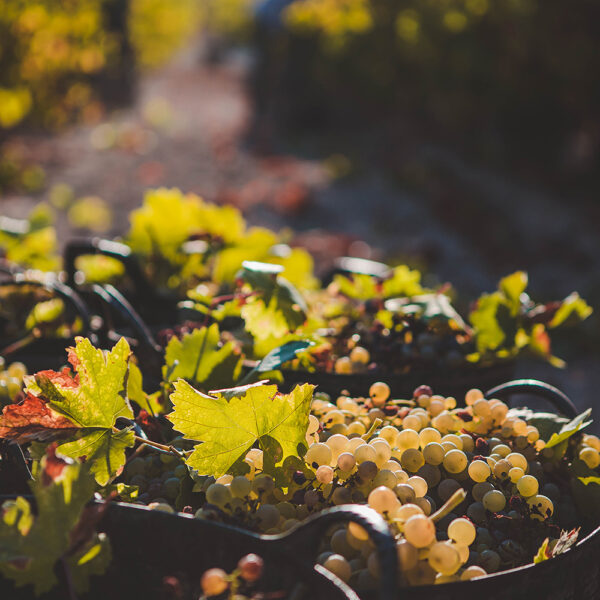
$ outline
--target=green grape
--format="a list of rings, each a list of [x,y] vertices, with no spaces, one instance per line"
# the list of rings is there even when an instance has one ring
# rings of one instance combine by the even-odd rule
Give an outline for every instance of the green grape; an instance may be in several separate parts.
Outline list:
[[[491,512],[496,513],[501,511],[505,508],[506,504],[506,499],[503,493],[498,490],[493,490],[486,493],[483,497],[482,502],[485,508]]]
[[[423,548],[430,545],[435,539],[435,525],[433,521],[424,515],[414,515],[405,522],[404,529],[405,539],[416,548]]]
[[[426,427],[420,431],[418,435],[421,448],[425,448],[429,443],[435,443],[439,444],[441,440],[441,435],[439,431],[432,427]]]
[[[453,575],[461,566],[460,556],[456,548],[452,545],[445,542],[437,542],[429,549],[428,560],[431,567],[436,571],[445,575]]]
[[[468,519],[462,518],[458,518],[451,522],[448,528],[448,537],[458,544],[468,546],[472,544],[476,536],[476,530],[472,523]]]
[[[393,490],[398,483],[398,480],[395,474],[391,471],[386,469],[381,469],[377,474],[373,480],[373,486],[384,486],[392,490]]]
[[[499,479],[503,481],[509,478],[509,471],[511,470],[512,466],[508,460],[502,459],[497,462],[494,466],[493,471],[494,476]]]
[[[407,448],[402,454],[401,461],[401,465],[403,469],[411,473],[416,473],[425,463],[423,455],[419,450],[412,448]]]
[[[384,486],[379,486],[371,491],[368,497],[368,502],[369,506],[381,514],[391,513],[398,507],[399,501],[394,491]]]
[[[468,473],[470,477],[474,482],[479,483],[486,481],[491,474],[491,470],[487,463],[481,460],[475,460],[469,464],[468,469]]]
[[[230,490],[233,497],[238,498],[244,498],[248,497],[252,490],[252,483],[247,477],[243,476],[237,476],[232,479],[230,486]]]
[[[428,488],[427,482],[421,477],[417,476],[413,476],[408,479],[407,484],[411,486],[415,491],[416,498],[423,497],[427,494]]]
[[[280,517],[280,513],[274,505],[270,504],[262,504],[257,510],[255,514],[259,525],[262,530],[265,531],[275,527],[279,523]]]
[[[181,482],[179,478],[175,477],[171,477],[166,479],[163,485],[163,490],[166,498],[170,500],[175,500],[179,494],[181,486]]]
[[[482,502],[485,494],[493,490],[494,490],[494,486],[489,482],[482,482],[474,485],[471,492],[474,499],[478,502]]]
[[[416,495],[415,491],[413,487],[407,484],[399,484],[393,489],[396,495],[402,504],[412,503],[416,500]]]
[[[401,539],[396,543],[396,547],[398,559],[398,565],[401,572],[405,572],[411,570],[417,565],[418,559],[418,551],[416,547],[411,544],[405,539]]]
[[[374,382],[371,386],[369,390],[369,395],[372,401],[374,406],[379,407],[383,406],[386,402],[390,395],[391,391],[389,387],[386,383],[382,382]]]
[[[356,464],[356,460],[354,457],[354,455],[349,452],[343,452],[338,456],[337,463],[338,468],[343,472],[348,473],[352,472]]]
[[[126,472],[128,476],[132,477],[136,475],[144,475],[146,471],[147,463],[145,459],[140,457],[136,457],[126,463]]]
[[[334,471],[330,466],[326,465],[321,465],[316,472],[316,478],[319,483],[326,484],[330,483],[333,479],[334,475]]]
[[[358,464],[368,461],[371,462],[376,463],[377,454],[375,450],[370,444],[365,444],[358,447],[354,452],[354,456]]]
[[[483,577],[487,575],[487,572],[481,567],[476,565],[472,565],[468,567],[461,573],[460,578],[463,581],[467,581],[479,577]]]
[[[335,575],[347,583],[352,575],[352,570],[348,561],[342,555],[336,554],[332,554],[324,561],[323,566]]]
[[[595,449],[591,447],[585,447],[580,450],[578,457],[591,469],[594,469],[600,465],[600,453]]]
[[[224,507],[231,501],[232,497],[231,493],[228,487],[222,484],[214,483],[206,490],[206,498],[207,502],[216,506],[220,507]]]
[[[519,479],[516,484],[518,492],[524,497],[530,497],[536,495],[538,491],[539,487],[538,480],[534,477],[530,475],[525,475]]]
[[[456,449],[455,450],[451,450],[444,455],[443,465],[446,470],[450,473],[456,474],[461,472],[466,469],[468,464],[468,460],[464,452],[460,450]]]
[[[422,451],[423,457],[426,463],[435,466],[439,465],[443,462],[445,451],[443,447],[440,443],[434,442],[430,442],[426,444]]]

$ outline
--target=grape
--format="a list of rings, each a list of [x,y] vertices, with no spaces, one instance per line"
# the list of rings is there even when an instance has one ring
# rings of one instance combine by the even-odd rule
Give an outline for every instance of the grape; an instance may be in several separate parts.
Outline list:
[[[466,568],[462,573],[460,577],[461,581],[467,581],[478,577],[482,577],[487,575],[487,573],[481,566],[473,565]]]
[[[399,506],[399,502],[395,492],[384,486],[379,486],[370,492],[368,499],[369,506],[381,514],[390,513]]]
[[[309,448],[305,456],[305,460],[307,463],[315,468],[322,465],[329,465],[332,459],[332,450],[324,443],[316,443]]]
[[[377,466],[374,462],[370,461],[366,461],[358,465],[358,475],[362,481],[368,482],[374,479],[378,472]]]
[[[422,448],[423,448],[430,443],[439,443],[441,440],[441,434],[434,428],[430,427],[426,427],[420,431],[418,435],[420,444]]]
[[[381,439],[377,439],[370,443],[370,444],[373,449],[375,449],[376,455],[375,463],[381,468],[391,457],[391,450],[390,446],[387,441]]]
[[[275,485],[272,477],[266,474],[262,474],[255,477],[252,481],[252,491],[258,495],[268,493],[273,491]]]
[[[334,532],[330,542],[331,548],[334,552],[343,556],[348,560],[352,559],[358,555],[357,549],[352,547],[348,542],[347,536],[347,532],[345,528],[341,528]]]
[[[473,498],[478,502],[482,502],[484,496],[488,492],[494,489],[494,485],[489,482],[481,482],[483,483],[478,483],[473,486],[472,491]]]
[[[319,421],[314,415],[310,414],[309,417],[309,422],[307,432],[309,434],[313,434],[317,432],[320,426]]]
[[[231,482],[230,486],[230,490],[233,497],[240,498],[246,498],[250,493],[252,489],[252,483],[244,476],[235,476]]]
[[[584,444],[598,451],[600,451],[600,438],[597,436],[588,434],[584,434],[583,439]]]
[[[398,558],[398,565],[401,572],[405,572],[414,568],[418,561],[418,552],[417,548],[404,539],[401,539],[397,542],[396,547]]]
[[[348,473],[352,471],[356,465],[356,460],[354,457],[354,455],[348,452],[343,452],[338,456],[337,463],[338,468],[342,471]]]
[[[479,398],[481,399],[475,401],[472,406],[473,414],[477,416],[486,417],[491,416],[491,408],[489,405],[488,401],[483,398]]]
[[[437,466],[443,462],[445,451],[442,445],[436,442],[430,442],[426,444],[422,451],[423,457],[426,463]]]
[[[206,499],[209,503],[219,507],[224,507],[231,501],[232,497],[231,493],[228,487],[222,484],[214,483],[207,489],[206,494]]]
[[[424,464],[425,462],[423,455],[420,451],[414,448],[408,448],[402,453],[401,462],[402,467],[407,471],[413,473],[417,472]]]
[[[493,450],[495,454],[499,454],[501,458],[506,458],[511,452],[511,451],[510,447],[504,444],[498,444],[493,447]],[[512,465],[515,466],[521,466],[519,465]]]
[[[255,514],[258,520],[259,525],[263,531],[265,531],[274,527],[279,523],[280,518],[280,514],[276,507],[271,504],[262,504],[257,510]]]
[[[418,476],[423,478],[426,482],[428,486],[428,489],[432,489],[436,487],[439,483],[441,479],[441,473],[440,469],[436,466],[430,464],[426,464],[421,467],[417,473]],[[401,483],[405,483],[408,479],[408,478],[404,481]]]
[[[503,493],[498,490],[493,490],[486,493],[483,497],[482,502],[485,508],[491,512],[497,513],[503,510],[506,504],[506,499]]]
[[[468,546],[472,544],[476,536],[476,530],[472,523],[468,519],[460,518],[451,522],[448,528],[448,537],[458,544]]]
[[[404,418],[402,423],[404,430],[412,430],[417,432],[421,429],[422,425],[421,419],[417,415],[413,415],[409,414]]]
[[[348,523],[348,532],[355,538],[359,540],[364,541],[368,540],[369,538],[367,531],[363,527],[356,523],[352,521]]]
[[[452,434],[447,434],[441,438],[441,442],[449,442],[453,444],[457,449],[462,450],[463,448],[463,444],[462,440],[458,435]]]
[[[227,573],[221,569],[217,568],[212,568],[203,573],[201,580],[201,586],[204,594],[208,597],[217,596],[223,593],[229,586],[227,579]]]
[[[241,558],[237,565],[240,572],[240,577],[247,582],[252,583],[260,579],[263,573],[264,563],[263,559],[257,555],[251,553]]]
[[[346,452],[353,453],[354,453],[357,448],[361,446],[366,444],[364,441],[361,437],[357,437],[349,440],[349,441],[346,448]]]
[[[354,452],[354,456],[358,464],[368,461],[376,463],[377,454],[375,450],[370,444],[365,444],[358,447]]]
[[[491,474],[491,470],[488,464],[481,460],[475,460],[469,464],[468,469],[468,473],[470,477],[474,482],[479,483],[486,481]]]
[[[393,472],[386,469],[381,469],[383,470],[379,471],[373,480],[373,486],[384,486],[392,490],[398,483],[397,478]]]
[[[408,479],[407,484],[411,486],[415,490],[415,494],[417,498],[419,497],[423,497],[427,494],[428,488],[427,482],[421,477],[417,476],[413,476]]]
[[[335,458],[344,451],[348,443],[348,438],[344,435],[338,434],[334,434],[327,439],[326,445],[330,447]]]
[[[467,406],[473,405],[476,401],[481,399],[484,397],[482,392],[478,389],[470,389],[465,396],[465,402]]]
[[[519,479],[516,484],[518,492],[524,497],[530,497],[536,495],[538,491],[539,487],[538,480],[534,477],[530,475],[525,475]]]
[[[399,500],[404,504],[410,503],[414,503],[416,498],[416,494],[414,488],[407,484],[398,484],[394,489],[394,491]]]
[[[394,518],[404,522],[414,515],[420,514],[424,514],[423,510],[417,505],[412,503],[408,503],[402,505],[397,508],[394,514]]]
[[[181,482],[179,478],[175,477],[171,477],[166,479],[163,486],[164,493],[167,499],[171,500],[175,500],[179,494],[181,486]]]
[[[336,554],[332,554],[324,561],[323,566],[335,575],[347,583],[352,575],[352,571],[349,563],[342,555]]]
[[[468,462],[466,455],[461,450],[455,449],[456,450],[451,450],[444,456],[443,465],[446,470],[451,473],[459,473],[467,468]]]
[[[473,439],[470,435],[466,434],[461,434],[459,437],[462,443],[462,447],[463,451],[468,452],[474,452],[475,448],[475,443]]]
[[[330,466],[326,465],[321,465],[316,472],[316,479],[319,483],[326,484],[330,483],[333,479],[334,475],[334,471]]]
[[[263,470],[263,451],[257,448],[253,448],[248,451],[246,457],[253,461],[254,465],[257,470]]]
[[[371,385],[369,391],[369,395],[372,401],[374,406],[380,407],[384,405],[390,395],[390,388],[386,383],[382,382],[376,382]]]
[[[420,445],[419,435],[416,431],[409,429],[404,429],[398,433],[397,437],[396,442],[397,447],[402,450],[413,449],[418,449]]]
[[[433,507],[431,501],[426,497],[419,497],[415,499],[415,504],[420,507],[425,515],[430,516],[433,511]]]
[[[336,360],[334,368],[336,374],[348,374],[352,373],[352,362],[349,357],[341,357]]]
[[[534,509],[531,514],[531,518],[538,520],[543,520],[553,514],[554,508],[552,501],[548,497],[538,494],[527,499],[527,503]]]
[[[508,479],[509,475],[509,471],[511,470],[512,466],[508,460],[504,459],[500,460],[494,465],[493,470],[494,476],[499,479],[502,480]]]
[[[405,522],[404,529],[405,539],[411,544],[417,548],[423,548],[430,545],[435,539],[435,525],[433,521],[424,515],[414,515]]]
[[[495,551],[487,549],[480,553],[479,560],[479,565],[488,573],[493,573],[497,571],[500,565],[501,561],[500,557]]]
[[[585,447],[580,450],[578,457],[591,469],[594,469],[600,465],[600,453],[595,448],[589,447]]]
[[[514,467],[509,470],[508,475],[512,483],[517,483],[524,475],[525,474],[523,470],[519,467]]]
[[[136,457],[131,460],[126,464],[126,468],[127,474],[131,477],[138,475],[144,475],[146,470],[147,464],[144,458]]]
[[[461,563],[459,554],[456,548],[446,542],[435,542],[429,551],[428,558],[429,565],[438,572],[444,575],[453,575],[460,567]]]
[[[164,502],[155,501],[147,505],[149,509],[161,512],[165,512],[171,514],[175,513],[175,510],[168,503]]]
[[[452,479],[445,479],[440,482],[437,489],[440,499],[444,502],[450,498],[461,486],[456,480]]]
[[[370,359],[370,354],[367,349],[359,346],[355,346],[357,347],[353,348],[350,354],[350,360],[355,363],[363,364],[365,365],[369,363]]]
[[[477,523],[484,523],[487,518],[485,508],[481,502],[475,502],[470,504],[467,510],[467,516],[473,521]]]

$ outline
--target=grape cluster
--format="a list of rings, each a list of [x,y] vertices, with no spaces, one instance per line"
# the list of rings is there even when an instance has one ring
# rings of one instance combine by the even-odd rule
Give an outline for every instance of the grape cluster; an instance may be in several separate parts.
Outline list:
[[[140,487],[138,500],[158,510],[171,511],[185,479],[192,477],[195,517],[226,522],[265,534],[282,533],[295,527],[305,518],[330,506],[365,503],[386,520],[397,543],[398,562],[403,585],[418,585],[470,579],[530,562],[544,539],[549,538],[551,547],[559,539],[562,527],[573,527],[578,521],[568,486],[561,484],[561,464],[554,447],[545,447],[537,428],[511,413],[507,405],[496,399],[486,399],[480,390],[469,390],[464,399],[464,407],[458,407],[455,398],[435,395],[428,386],[419,386],[410,400],[392,399],[390,388],[383,382],[372,384],[368,398],[353,398],[344,393],[334,400],[322,393],[313,398],[306,434],[307,450],[303,458],[288,463],[276,479],[264,470],[265,456],[260,448],[251,448],[243,458],[246,474],[225,474],[218,478],[190,474],[179,457],[164,455],[132,458],[125,467],[124,482]],[[318,562],[360,591],[378,586],[379,568],[376,552],[365,530],[354,524],[334,526],[325,537]],[[580,436],[574,454],[593,468],[598,465],[600,441],[596,436]]]
[[[27,374],[27,368],[22,362],[15,362],[11,363],[7,366],[3,357],[0,356],[0,409],[5,406],[16,402],[23,386],[23,379]]]

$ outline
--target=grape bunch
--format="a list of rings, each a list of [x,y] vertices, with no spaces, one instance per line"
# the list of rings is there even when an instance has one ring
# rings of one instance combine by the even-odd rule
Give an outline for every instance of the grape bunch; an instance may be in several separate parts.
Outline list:
[[[555,505],[565,508],[565,525],[572,525],[574,511],[568,490],[561,489],[552,476],[556,468],[553,448],[545,449],[537,428],[510,414],[507,404],[495,399],[485,399],[479,390],[470,390],[465,397],[466,408],[458,408],[455,398],[434,395],[426,385],[417,389],[413,400],[392,400],[388,385],[378,382],[371,387],[369,398],[352,398],[343,394],[333,403],[325,394],[314,398],[306,436],[308,446],[303,467],[294,472],[286,490],[276,486],[273,477],[263,472],[263,451],[253,447],[244,458],[250,473],[202,479],[205,502],[195,515],[199,518],[222,519],[264,533],[277,533],[291,529],[309,515],[331,506],[355,503],[368,504],[385,518],[397,540],[399,566],[405,586],[469,579],[530,562],[544,538],[559,539],[561,520],[554,517]],[[365,531],[355,524],[337,526],[329,534],[318,561],[359,590],[377,586],[378,573],[377,557]],[[598,438],[587,435],[580,455],[589,456]]]

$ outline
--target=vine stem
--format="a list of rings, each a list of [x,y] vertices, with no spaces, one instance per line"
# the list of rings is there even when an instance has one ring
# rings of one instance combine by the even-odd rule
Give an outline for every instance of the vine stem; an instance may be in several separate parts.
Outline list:
[[[32,332],[24,337],[18,340],[7,346],[0,351],[0,354],[5,355],[9,355],[15,352],[24,348],[35,340],[37,338]]]
[[[360,437],[364,440],[368,441],[375,431],[383,422],[381,418],[376,418],[371,425],[368,431]]]
[[[442,519],[451,512],[455,508],[465,500],[467,494],[464,489],[460,488],[454,492],[444,505],[429,517],[432,521],[436,522]]]

